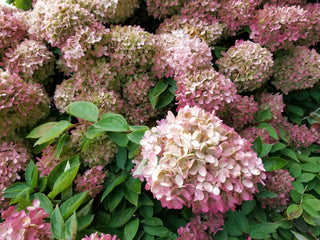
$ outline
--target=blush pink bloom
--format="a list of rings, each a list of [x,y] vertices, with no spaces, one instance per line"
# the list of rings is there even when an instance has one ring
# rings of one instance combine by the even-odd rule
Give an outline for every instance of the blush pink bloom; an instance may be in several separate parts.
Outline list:
[[[273,94],[271,93],[262,93],[259,98],[259,107],[261,110],[265,110],[269,109],[271,110],[272,118],[270,121],[277,122],[281,122],[282,118],[282,114],[284,111],[285,104],[284,103],[282,94],[278,93]]]
[[[97,232],[95,233],[93,233],[89,236],[87,236],[81,239],[82,240],[119,240],[116,235],[113,236],[109,234],[103,234],[103,233],[99,236]]]
[[[50,223],[45,223],[45,218],[49,217],[49,214],[45,212],[43,208],[40,208],[40,201],[37,199],[35,199],[32,206],[27,207],[28,212],[27,213],[23,210],[16,212],[14,206],[3,212],[1,216],[4,221],[0,225],[0,239],[7,240],[50,240],[52,236]]]
[[[159,19],[164,18],[170,16],[176,15],[181,7],[184,1],[180,0],[147,0],[146,2],[147,6],[147,10],[149,15],[153,15],[154,18]]]
[[[262,161],[251,148],[251,143],[241,137],[230,127],[226,125],[216,116],[197,107],[186,106],[179,110],[176,118],[170,111],[165,119],[159,121],[157,126],[146,132],[140,143],[142,147],[141,154],[134,160],[135,166],[133,172],[134,176],[146,180],[146,189],[151,191],[156,199],[161,201],[163,207],[181,209],[184,205],[192,207],[195,213],[205,212],[222,213],[234,208],[244,200],[250,200],[257,189],[256,184],[264,179],[265,175]]]

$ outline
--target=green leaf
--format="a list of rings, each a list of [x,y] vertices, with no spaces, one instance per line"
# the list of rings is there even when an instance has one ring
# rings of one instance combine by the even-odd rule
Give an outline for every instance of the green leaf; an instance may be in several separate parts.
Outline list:
[[[52,216],[53,209],[53,205],[52,203],[46,195],[42,193],[35,193],[34,196],[36,200],[37,198],[40,202],[40,207],[44,209],[46,213],[48,213],[50,218],[51,214]]]
[[[302,108],[292,105],[286,104],[285,108],[288,109],[288,110],[296,115],[300,116],[301,118],[304,114],[304,112]]]
[[[49,122],[44,124],[43,124],[37,127],[30,132],[26,137],[27,138],[40,138],[44,136],[49,130],[57,124],[57,122]]]
[[[65,220],[75,212],[84,202],[85,201],[88,194],[88,191],[87,191],[75,195],[67,200],[61,204],[60,209],[62,215],[64,220]]]
[[[287,214],[288,219],[292,220],[293,219],[298,218],[302,215],[303,211],[301,207],[302,206],[300,206],[296,204],[290,204],[287,209],[286,212],[286,216]]]
[[[126,185],[122,185],[122,192],[124,196],[129,202],[135,206],[139,205],[138,204],[138,200],[139,194],[130,190],[131,189],[128,189]]]
[[[65,144],[66,140],[68,137],[68,135],[66,134],[62,134],[59,139],[56,149],[56,158],[59,158]]]
[[[63,234],[62,238],[68,240],[70,239],[74,240],[76,238],[78,226],[76,215],[76,213],[74,213],[65,223],[63,227]]]
[[[129,142],[129,140],[126,134],[125,134],[121,132],[107,132],[108,137],[119,146],[122,147],[126,147]]]
[[[151,226],[163,226],[163,222],[160,218],[154,217],[150,217],[148,218],[144,218],[141,222],[141,223]]]
[[[300,182],[304,183],[309,182],[315,177],[315,174],[309,173],[302,173],[298,178],[297,180]]]
[[[242,204],[242,212],[246,215],[253,211],[256,206],[256,201],[254,200],[250,200],[252,201],[244,201]]]
[[[53,170],[49,173],[48,180],[48,186],[52,189],[54,185],[54,184],[61,174],[63,174],[68,163],[72,168],[72,166],[76,166],[80,163],[79,156],[77,155],[69,159],[65,160],[61,162],[53,168]]]
[[[156,107],[156,105],[158,101],[158,97],[154,97],[155,87],[151,87],[153,88],[150,88],[149,92],[148,96],[149,94],[149,99],[151,104],[152,104],[153,109],[157,108]]]
[[[169,84],[164,81],[160,79],[156,84],[154,88],[153,97],[155,98],[159,96],[167,89],[168,85]]]
[[[27,11],[31,9],[32,7],[32,1],[30,0],[15,0],[14,3],[15,6],[20,9],[24,11]]]
[[[129,176],[126,181],[125,183],[127,187],[127,188],[136,193],[139,194],[141,193],[141,182],[139,178],[134,178],[133,176]]]
[[[19,195],[19,193],[23,191],[23,190],[28,188],[33,190],[28,183],[22,182],[18,182],[14,183],[4,190],[4,197],[9,198],[14,198]]]
[[[169,232],[169,230],[167,228],[163,227],[158,227],[146,225],[143,225],[143,227],[146,233],[147,233],[154,236],[162,237],[166,237]]]
[[[144,217],[144,218],[148,218],[152,217],[154,213],[153,212],[153,207],[151,206],[144,206],[143,208],[139,208],[140,212],[140,215]]]
[[[125,172],[121,172],[121,174],[111,181],[109,183],[107,180],[106,188],[102,195],[101,199],[101,203],[105,197],[117,186],[123,182],[124,182],[127,176],[126,176]]]
[[[45,191],[47,187],[48,177],[46,176],[42,177],[40,177],[38,181],[38,191],[41,193]]]
[[[124,228],[124,232],[125,240],[130,240],[134,239],[135,236],[138,230],[139,226],[139,218],[135,218],[137,219],[132,220],[126,224]]]
[[[118,228],[124,225],[132,218],[134,214],[137,209],[136,207],[131,207],[122,210],[112,215],[109,223],[109,227],[114,228]]]
[[[33,161],[32,162],[31,160],[26,169],[25,176],[26,182],[33,188],[35,188],[37,186],[38,178],[38,169],[36,165],[35,165]]]
[[[281,153],[286,156],[298,162],[299,162],[299,160],[296,154],[293,150],[289,148],[284,148],[286,149],[281,150]]]
[[[66,112],[75,117],[86,120],[86,121],[95,122],[98,120],[99,112],[98,107],[92,103],[90,102],[71,102],[66,108]]]
[[[316,173],[320,172],[320,166],[316,164],[312,163],[304,163],[306,164],[302,164],[301,167],[303,171],[312,172],[312,173]]]
[[[25,188],[19,192],[18,193],[10,202],[11,205],[19,202],[20,200],[25,199],[28,201],[29,201],[30,197],[29,199],[30,194],[35,190],[32,187],[28,186],[29,187]]]
[[[227,48],[225,47],[215,46],[214,49],[214,53],[217,59],[220,59],[222,56],[221,52],[222,54],[222,52],[227,50]]]
[[[302,171],[301,172],[302,168],[301,170],[301,165],[297,163],[293,163],[290,167],[289,170],[292,175],[292,176],[296,178],[300,176]]]
[[[270,108],[266,109],[263,109],[258,111],[257,120],[258,122],[262,122],[266,121],[271,120],[272,116],[272,114]]]
[[[258,157],[263,158],[269,154],[273,146],[273,144],[262,144],[262,149],[260,155],[258,155]]]
[[[276,130],[271,125],[267,123],[262,123],[257,127],[261,129],[266,129],[271,137],[272,137],[277,140],[279,140]]]
[[[154,206],[154,204],[150,198],[144,193],[143,193],[139,195],[139,199],[138,204],[139,208],[141,206]]]
[[[106,131],[113,132],[124,132],[129,131],[129,126],[125,119],[120,114],[108,113],[103,115],[101,120],[94,124],[92,126],[96,128],[102,129]]]
[[[128,155],[129,159],[133,159],[137,154],[139,152],[140,146],[139,144],[134,143],[130,141],[127,147],[128,151],[129,151]]]
[[[107,198],[104,199],[103,203],[106,203],[107,207],[110,212],[113,212],[114,210],[120,203],[123,198],[123,194],[121,190],[118,188],[116,188],[109,194]]]
[[[309,239],[298,233],[294,231],[291,231],[293,235],[294,235],[297,240],[309,240]]]
[[[263,159],[263,164],[266,171],[274,171],[279,169],[285,166],[288,162],[288,161],[279,157],[271,157]]]
[[[51,226],[51,231],[56,239],[62,239],[62,234],[64,223],[60,210],[58,206],[57,204],[53,212],[50,220]]]
[[[117,166],[121,169],[124,169],[125,167],[125,166],[127,159],[127,149],[123,147],[120,147],[116,155],[116,162]]]
[[[85,215],[83,216],[79,216],[77,217],[78,229],[76,230],[81,231],[82,231],[88,227],[92,223],[94,219],[94,215]]]
[[[262,222],[264,223],[259,223],[252,226],[251,226],[249,234],[251,238],[256,239],[269,239],[270,235],[270,234],[275,233],[279,225],[274,223],[268,222]]]
[[[92,126],[87,130],[86,134],[85,132],[85,137],[88,139],[92,139],[98,137],[102,135],[106,132],[105,130],[100,128],[96,128]]]
[[[48,195],[48,197],[52,199],[57,195],[69,187],[72,183],[78,172],[78,170],[80,166],[80,164],[70,168],[60,175],[54,184],[53,189]]]
[[[274,152],[279,151],[287,147],[287,145],[282,143],[275,143],[272,148],[271,150],[272,154]]]
[[[77,212],[77,217],[83,216],[86,215],[91,214],[92,210],[93,202],[94,199],[91,199],[88,203]]]
[[[258,156],[261,154],[262,150],[262,144],[263,144],[260,136],[258,137],[253,141],[253,145],[251,147],[254,151],[255,152],[256,152]]]
[[[278,197],[278,195],[272,192],[268,191],[264,191],[260,192],[257,196],[257,197],[262,198],[273,198]]]
[[[43,136],[39,139],[38,139],[34,145],[34,146],[42,144],[50,141],[54,139],[60,135],[62,133],[68,128],[73,125],[68,121],[63,120],[61,121],[60,121],[55,125]]]
[[[157,109],[160,109],[168,105],[174,100],[175,96],[174,94],[173,94],[169,91],[165,91],[164,93],[159,96],[157,105],[156,106]]]
[[[137,144],[140,144],[140,142],[146,131],[147,130],[142,129],[144,130],[138,130],[131,133],[127,135],[128,139],[133,142]]]

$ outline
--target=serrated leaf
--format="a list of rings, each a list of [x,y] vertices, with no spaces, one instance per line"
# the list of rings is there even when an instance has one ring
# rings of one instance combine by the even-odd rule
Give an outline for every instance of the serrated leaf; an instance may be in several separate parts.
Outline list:
[[[264,222],[262,223],[256,224],[250,228],[250,230],[249,234],[251,238],[256,239],[268,239],[270,235],[271,234],[275,232],[279,226],[279,225],[274,223],[268,222]]]
[[[301,165],[297,163],[293,163],[290,167],[289,170],[292,175],[292,176],[296,178],[300,176],[302,172],[301,173],[302,168],[301,170]]]
[[[132,218],[134,214],[137,209],[136,207],[131,207],[122,210],[112,215],[109,223],[109,227],[114,228],[118,228],[124,225]]]
[[[141,192],[141,182],[139,178],[134,178],[133,176],[129,176],[125,182],[125,183],[128,188],[129,189],[134,192],[138,194],[142,193]]]
[[[78,216],[77,219],[78,227],[77,231],[82,231],[88,227],[92,223],[94,219],[94,215],[86,215],[82,216]]]
[[[65,223],[63,227],[63,232],[62,239],[70,240],[74,240],[76,238],[78,226],[76,215],[75,212]]]
[[[117,188],[116,188],[109,194],[107,198],[105,198],[103,202],[105,202],[109,211],[112,212],[113,212],[115,208],[119,205],[123,198],[123,194],[121,190]]]
[[[98,107],[94,104],[90,102],[79,101],[81,102],[73,102],[68,105],[65,110],[66,110],[66,112],[75,117],[88,121],[92,122],[96,122],[98,120],[99,112]]]
[[[4,197],[9,198],[14,198],[21,192],[25,189],[27,188],[31,188],[32,189],[28,183],[22,182],[17,182],[12,184],[3,191],[4,193]]]
[[[33,161],[30,161],[26,169],[25,174],[25,178],[27,183],[33,188],[35,188],[37,186],[38,178],[38,169],[36,165],[35,165]]]
[[[286,149],[281,150],[281,153],[286,156],[298,162],[300,162],[296,154],[293,150],[289,148],[284,148]]]
[[[92,210],[93,202],[94,199],[91,199],[88,203],[77,212],[77,217],[80,217],[86,215],[91,214]]]
[[[101,203],[107,195],[117,186],[123,182],[124,182],[127,176],[126,175],[124,172],[120,172],[122,173],[110,182],[107,182],[107,186],[103,193],[101,199]]]
[[[44,136],[49,130],[57,124],[57,122],[50,122],[43,124],[33,129],[26,137],[27,138],[40,138]]]
[[[60,209],[62,215],[64,220],[65,220],[70,216],[82,205],[86,198],[88,194],[88,191],[87,191],[75,195],[70,198],[61,204]]]
[[[135,206],[139,205],[138,204],[138,200],[139,194],[130,190],[126,185],[122,185],[121,187],[123,195],[129,202]]]
[[[303,183],[308,182],[310,182],[315,176],[315,174],[309,173],[302,173],[298,178],[297,180]]]
[[[294,235],[297,240],[309,240],[309,239],[298,233],[294,231],[291,231],[293,235]]]
[[[146,131],[147,130],[142,129],[144,130],[138,130],[131,133],[127,135],[128,139],[133,142],[137,144],[140,144],[141,139],[142,139]]]
[[[270,136],[277,140],[279,140],[276,130],[271,125],[267,123],[262,123],[260,124],[259,124],[258,128],[262,129],[266,129],[268,131],[269,135]]]
[[[260,136],[258,137],[254,140],[252,145],[251,147],[254,151],[255,152],[256,152],[258,156],[261,154],[262,150],[262,144],[263,144]]]
[[[157,105],[156,106],[157,109],[160,109],[168,105],[174,100],[175,96],[174,94],[173,94],[169,91],[165,91],[164,93],[159,96]]]
[[[126,224],[124,228],[124,232],[125,240],[130,240],[134,239],[135,236],[138,230],[139,226],[139,218],[135,218],[137,219],[132,220]]]
[[[121,132],[107,132],[108,137],[119,146],[122,147],[126,147],[129,142],[129,140],[126,134],[125,134]]]
[[[252,201],[244,201],[242,204],[242,212],[246,215],[253,211],[256,205],[256,201],[254,200],[250,200]]]
[[[287,147],[287,145],[282,143],[275,143],[272,148],[271,150],[272,154],[274,152],[279,151]]]
[[[130,141],[127,146],[128,152],[129,150],[128,155],[129,159],[133,159],[137,154],[139,152],[140,146],[140,145]]]
[[[124,119],[122,115],[113,113],[106,113],[101,117],[102,119],[94,124],[92,126],[96,128],[102,129],[106,131],[113,132],[124,132],[129,131],[129,126],[125,119]]]
[[[155,236],[162,237],[166,237],[169,232],[170,231],[166,228],[164,227],[160,227],[145,225],[144,223],[143,228],[148,234]]]
[[[303,109],[297,106],[286,104],[285,108],[289,110],[291,112],[300,117],[301,117],[305,114],[304,113]]]
[[[60,159],[59,158],[65,144],[66,140],[68,137],[68,135],[66,134],[62,134],[59,139],[56,149],[56,158]]]
[[[45,135],[38,139],[34,145],[34,146],[42,144],[50,141],[54,139],[60,135],[62,133],[68,128],[73,125],[68,121],[63,120],[61,121],[60,121],[49,130]]]
[[[263,159],[263,164],[266,171],[274,171],[280,169],[285,166],[288,162],[288,161],[279,157],[271,157]]]
[[[64,222],[59,208],[57,204],[53,212],[50,220],[51,226],[51,231],[56,239],[62,239],[62,234]]]
[[[260,198],[273,198],[278,197],[278,195],[272,192],[268,191],[264,191],[260,192],[257,196]]]
[[[50,218],[51,214],[52,216],[53,209],[53,205],[52,203],[46,195],[42,193],[35,193],[34,196],[34,198],[39,200],[40,202],[40,207],[44,209],[46,213],[48,213]]]
[[[120,147],[116,155],[116,162],[117,166],[121,169],[124,169],[125,167],[125,166],[127,159],[127,152],[126,148],[122,147]]]
[[[57,195],[69,187],[72,183],[78,172],[78,170],[80,166],[80,164],[76,165],[77,166],[72,167],[60,175],[54,184],[53,189],[48,195],[48,197],[52,199]]]
[[[272,114],[270,108],[266,109],[263,109],[258,111],[257,120],[259,122],[263,122],[271,119],[272,118]]]
[[[258,157],[263,158],[269,154],[273,146],[273,144],[262,144],[262,149],[260,155],[258,155]]]
[[[149,100],[152,105],[153,109],[157,108],[156,107],[156,105],[158,101],[158,97],[154,97],[154,95],[155,87],[151,87],[149,91]]]
[[[312,172],[312,173],[316,173],[320,172],[320,166],[316,164],[312,163],[304,163],[306,164],[302,164],[301,167],[303,171]]]
[[[153,95],[152,97],[156,98],[157,97],[161,95],[167,88],[168,87],[168,83],[164,82],[166,81],[160,80],[156,83],[156,84],[154,88]]]
[[[163,222],[160,218],[154,217],[151,217],[147,218],[143,218],[145,219],[141,220],[141,223],[151,226],[163,226]]]
[[[303,211],[303,210],[300,205],[294,204],[290,204],[287,209],[286,212],[286,214],[289,220],[298,218],[302,215]]]
[[[31,9],[32,7],[32,1],[30,0],[14,0],[14,5],[18,8],[24,11],[27,11]]]

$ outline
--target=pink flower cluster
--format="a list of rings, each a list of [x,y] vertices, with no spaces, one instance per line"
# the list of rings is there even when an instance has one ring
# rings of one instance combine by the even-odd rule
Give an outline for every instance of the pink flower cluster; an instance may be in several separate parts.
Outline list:
[[[170,34],[168,33],[156,35],[157,39],[158,49],[155,55],[155,64],[151,71],[156,71],[158,78],[167,77],[173,77],[177,75],[186,73],[188,70],[193,71],[203,69],[211,66],[211,49],[205,42],[198,38],[191,38],[189,34],[185,33],[182,29],[178,30],[173,30]]]
[[[189,223],[184,227],[180,227],[178,230],[179,235],[181,235],[176,239],[179,240],[211,240],[214,238],[210,237],[218,232],[218,231],[223,229],[222,227],[224,223],[224,218],[223,214],[217,213],[219,214],[212,214],[208,213],[210,214],[198,214],[193,217]]]
[[[320,70],[319,66],[320,62],[320,55],[314,49],[310,50],[305,46],[298,46],[289,49],[289,50],[284,52],[274,60],[274,81],[271,83],[274,85],[284,93],[288,95],[288,92],[293,90],[310,88],[319,82],[320,76]]]
[[[262,93],[259,98],[259,108],[262,110],[270,109],[271,111],[272,118],[271,121],[279,123],[283,119],[282,114],[284,111],[285,103],[284,105],[282,94],[278,93],[273,94],[271,93]]]
[[[34,82],[45,83],[48,77],[54,73],[54,63],[55,59],[53,53],[49,51],[44,43],[39,41],[26,39],[25,40],[12,49],[8,49],[3,60],[4,62],[4,68],[13,73],[19,74],[25,81],[30,81]]]
[[[119,240],[116,235],[113,236],[109,234],[103,234],[103,232],[100,236],[100,238],[97,232],[95,233],[93,233],[89,236],[87,236],[81,239],[82,240]]]
[[[27,207],[28,213],[23,210],[16,212],[14,206],[3,212],[1,216],[4,221],[0,225],[0,238],[5,240],[9,239],[20,240],[51,240],[51,228],[50,223],[45,223],[45,218],[49,217],[49,214],[45,212],[43,208],[40,208],[40,200],[35,199],[32,206]]]
[[[176,92],[176,98],[178,102],[178,109],[183,107],[187,105],[192,106],[197,106],[211,113],[214,110],[224,110],[226,105],[234,100],[237,91],[234,84],[230,80],[220,73],[216,72],[213,68],[208,68],[198,71],[188,72],[184,74],[178,75],[175,79],[178,88]]]
[[[278,50],[284,48],[286,49],[293,46],[294,42],[298,41],[300,39],[304,39],[307,33],[311,28],[312,26],[309,25],[308,17],[309,13],[304,9],[299,6],[285,6],[271,5],[265,4],[263,8],[257,11],[255,16],[250,26],[251,31],[250,38],[259,43],[268,47],[273,51]]]
[[[74,182],[76,186],[75,191],[80,192],[90,191],[87,193],[93,198],[98,194],[100,193],[103,188],[104,179],[106,175],[105,174],[104,170],[103,172],[103,167],[104,166],[101,165],[93,167],[90,169],[86,170],[84,174],[82,175],[78,175]]]
[[[251,143],[239,136],[233,129],[224,124],[218,117],[199,108],[186,106],[180,109],[176,117],[170,111],[165,119],[159,121],[157,126],[146,132],[140,143],[142,147],[141,155],[133,161],[135,165],[133,176],[146,179],[146,189],[151,191],[156,199],[161,201],[162,207],[180,209],[185,205],[193,208],[194,213],[223,213],[231,209],[235,210],[236,204],[241,204],[243,200],[252,200],[252,195],[257,189],[256,184],[264,179],[265,175],[262,161],[251,148]]]
[[[283,6],[284,5],[304,5],[306,2],[306,0],[266,0],[263,2],[268,2],[270,4],[275,4]]]
[[[281,211],[284,209],[288,202],[290,198],[290,190],[293,189],[292,182],[294,179],[287,170],[280,169],[275,171],[270,172],[266,172],[266,174],[265,185],[263,189],[274,193],[278,195],[278,197],[270,198],[262,198],[261,201],[262,205],[264,208],[268,206],[269,207],[273,209]]]
[[[20,179],[19,172],[25,170],[28,163],[30,157],[25,146],[21,143],[9,142],[1,142],[0,145],[0,203],[0,213],[9,205],[9,201],[3,196],[4,192],[3,191],[9,186],[16,181]]]
[[[4,72],[1,68],[0,70],[0,117],[1,121],[0,126],[0,138],[6,136],[15,135],[15,130],[18,128],[33,124],[39,119],[47,115],[49,108],[49,99],[47,95],[44,91],[39,84],[27,83],[22,80],[18,75],[9,73],[8,71]]]
[[[248,127],[244,129],[243,129],[240,131],[239,132],[240,136],[246,139],[250,142],[252,143],[257,137],[260,137],[263,143],[266,144],[274,143],[276,140],[269,136],[269,134],[267,130],[266,129],[262,129],[255,127]]]
[[[182,7],[183,1],[181,0],[146,0],[148,14],[150,15],[154,15],[152,16],[157,19],[164,18],[164,17],[176,15],[181,7]]]
[[[211,22],[215,22],[218,15],[218,10],[220,6],[220,5],[217,0],[190,0],[188,1],[184,1],[183,6],[180,10],[180,15],[186,15],[190,16],[194,18],[200,18],[207,21]]]
[[[237,31],[241,30],[243,26],[249,26],[255,14],[255,8],[259,6],[261,0],[230,0],[228,1],[220,1],[221,5],[218,11],[218,17],[222,23],[226,26],[225,30],[225,34],[228,35],[235,35]]]
[[[251,91],[261,87],[268,79],[272,75],[273,71],[272,69],[273,65],[272,54],[268,49],[261,47],[260,43],[256,43],[249,41],[237,40],[234,46],[229,48],[226,52],[222,52],[223,57],[216,61],[219,65],[219,71],[224,74],[233,81],[237,88],[238,92]]]
[[[174,30],[183,29],[185,33],[189,34],[191,38],[197,37],[205,41],[209,45],[214,45],[221,36],[223,32],[224,25],[220,24],[218,20],[210,22],[198,17],[193,17],[185,15],[181,16],[182,15],[177,15],[165,20],[159,27],[157,30],[157,34],[169,33]]]

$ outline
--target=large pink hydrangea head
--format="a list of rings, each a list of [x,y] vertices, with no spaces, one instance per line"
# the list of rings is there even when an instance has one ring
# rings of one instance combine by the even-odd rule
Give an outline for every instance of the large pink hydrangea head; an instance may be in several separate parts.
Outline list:
[[[178,102],[178,109],[183,107],[187,105],[192,106],[197,106],[211,113],[214,110],[218,110],[222,111],[225,107],[226,104],[232,102],[237,92],[235,85],[227,78],[222,74],[217,72],[212,68],[208,68],[200,71],[190,71],[183,75],[176,76],[175,79],[178,88],[176,92],[176,98]]]
[[[176,15],[181,7],[182,7],[184,1],[180,0],[146,0],[148,14],[153,16],[154,18],[159,19],[164,18],[170,16]]]
[[[38,0],[35,5],[33,11],[31,11],[27,17],[28,26],[30,26],[28,32],[35,37],[42,38],[50,42],[52,46],[62,47],[66,44],[72,44],[67,42],[68,38],[72,37],[71,43],[79,38],[85,42],[78,42],[77,48],[80,44],[82,47],[90,45],[91,47],[91,41],[96,42],[97,40],[94,35],[101,28],[102,24],[98,22],[94,15],[90,13],[90,10],[86,9],[79,4],[80,2],[73,0]]]
[[[223,111],[218,110],[217,115],[223,119],[226,124],[235,128],[239,130],[245,127],[249,124],[251,124],[255,122],[257,112],[259,111],[258,103],[255,100],[253,95],[247,96],[242,96],[238,94],[234,96],[234,100],[232,102],[228,103],[225,110]]]
[[[81,239],[82,240],[121,240],[116,238],[118,237],[115,235],[113,236],[109,234],[103,234],[103,233],[99,236],[97,232],[95,233],[93,233],[89,236],[87,236]]]
[[[239,132],[240,136],[246,139],[250,142],[253,143],[254,140],[259,136],[264,144],[268,144],[275,143],[276,141],[275,139],[269,136],[269,132],[264,128],[263,129],[256,127],[249,127],[245,128],[240,131]]]
[[[35,199],[32,206],[27,207],[28,212],[27,213],[23,210],[19,211],[15,211],[14,205],[7,210],[3,212],[1,216],[4,221],[0,225],[0,239],[5,239],[28,240],[50,240],[52,235],[51,231],[51,227],[50,223],[45,223],[45,218],[49,217],[49,214],[45,212],[43,208],[40,208],[40,201],[37,199]]]
[[[55,58],[52,52],[49,51],[46,45],[42,42],[34,40],[26,39],[14,48],[7,51],[4,58],[4,68],[13,73],[19,74],[21,78],[27,81],[37,82],[45,84],[49,76],[54,74],[54,64]]]
[[[15,130],[19,128],[34,124],[41,118],[47,115],[49,111],[49,98],[45,92],[39,84],[29,83],[23,81],[18,75],[9,73],[8,71],[4,71],[0,68],[0,117],[1,121],[0,126],[0,138],[7,136],[11,136],[15,135]]]
[[[196,214],[201,212],[222,213],[234,208],[244,200],[250,200],[257,189],[257,183],[262,181],[265,177],[262,161],[251,148],[251,143],[241,137],[230,127],[226,125],[216,116],[197,107],[186,106],[178,111],[176,118],[172,112],[168,112],[167,118],[159,121],[157,126],[146,132],[140,143],[142,148],[141,153],[134,161],[133,176],[146,179],[146,189],[151,191],[156,199],[161,201],[163,207],[181,209],[184,205],[191,206]]]
[[[218,15],[218,10],[220,6],[220,5],[217,0],[188,0],[190,1],[185,1],[183,2],[183,6],[180,10],[180,15],[187,15],[192,17],[193,18],[200,18],[204,20],[206,20],[210,22],[215,21]]]
[[[290,190],[293,189],[292,181],[294,181],[294,179],[287,170],[280,169],[272,172],[266,172],[266,176],[265,183],[263,190],[269,191],[274,193],[278,195],[277,197],[269,198],[261,198],[261,203],[264,208],[268,206],[270,208],[280,211],[284,210],[288,203],[290,199]]]
[[[262,2],[263,4],[266,3],[278,5],[283,6],[287,5],[291,6],[296,5],[305,5],[307,1],[305,0],[263,0]]]
[[[278,93],[262,93],[259,97],[258,103],[259,101],[259,107],[261,110],[265,110],[270,109],[271,111],[272,117],[271,121],[278,122],[278,123],[281,122],[282,118],[282,114],[284,111],[285,104],[284,103],[282,94]]]
[[[80,157],[82,161],[85,166],[89,166],[90,168],[101,165],[103,167],[112,162],[118,150],[117,145],[105,134],[102,135],[93,139],[88,146],[88,147],[82,150],[82,144],[84,140],[85,134],[88,130],[90,126],[86,124],[79,124],[76,128],[72,130],[70,136],[71,144],[70,148],[75,149],[76,152],[80,152]]]
[[[24,171],[26,168],[30,158],[30,156],[26,148],[22,143],[14,142],[0,142],[0,200],[0,213],[9,206],[10,200],[3,196],[4,192],[3,191],[13,183],[20,178],[19,172]]]
[[[237,88],[238,92],[252,91],[260,87],[267,82],[268,78],[272,75],[273,71],[273,64],[272,53],[268,49],[261,47],[260,43],[256,43],[249,41],[237,40],[234,46],[230,48],[225,52],[222,52],[223,57],[216,61],[219,65],[219,71],[224,74],[233,81]]]
[[[189,223],[184,227],[180,227],[178,230],[179,235],[181,235],[176,239],[179,240],[212,240],[211,236],[217,233],[218,231],[223,229],[222,227],[224,223],[224,217],[222,213],[214,214],[209,213],[207,214],[198,214],[193,217]]]
[[[87,194],[93,198],[98,194],[100,193],[103,188],[104,179],[106,175],[105,175],[102,165],[97,166],[93,167],[90,169],[86,170],[84,174],[82,175],[78,174],[77,178],[74,181],[74,182],[76,186],[75,191],[80,192],[90,191]]]
[[[159,78],[166,77],[166,78],[173,77],[177,75],[186,73],[188,71],[193,71],[206,68],[212,66],[211,59],[212,59],[210,47],[205,42],[198,38],[191,38],[190,35],[184,32],[182,28],[179,30],[174,30],[170,33],[168,33],[157,35],[157,44],[158,49],[155,55],[155,64],[151,70],[156,73]]]
[[[205,41],[210,46],[214,45],[221,36],[223,32],[224,26],[217,21],[207,21],[204,19],[197,17],[193,17],[185,15],[181,16],[182,15],[177,15],[165,20],[159,27],[157,30],[157,34],[169,33],[174,30],[183,29],[186,33],[190,35],[191,38],[196,37]]]
[[[115,25],[111,27],[111,32],[107,34],[106,39],[105,48],[107,48],[108,56],[110,59],[110,65],[114,70],[119,78],[125,78],[134,74],[144,72],[149,72],[153,64],[153,58],[156,50],[155,43],[155,36],[152,34],[147,32],[139,26],[125,26]]]
[[[310,50],[305,46],[298,46],[290,49],[284,52],[274,60],[274,81],[271,83],[276,86],[277,89],[281,90],[284,94],[288,94],[289,91],[301,89],[311,88],[319,82],[320,76],[320,55],[314,49]]]
[[[267,47],[272,51],[278,50],[283,48],[286,49],[292,46],[295,42],[301,38],[304,39],[310,30],[312,26],[309,25],[308,17],[307,17],[309,13],[304,9],[299,6],[283,6],[271,5],[265,4],[263,8],[257,11],[255,16],[250,26],[251,31],[250,36],[252,40],[261,44]]]
[[[23,18],[22,18],[18,15],[19,9],[11,7],[8,5],[0,4],[0,49],[3,48],[7,48],[20,41],[26,37],[27,33],[27,29],[23,22]]]
[[[220,1],[220,6],[218,10],[218,17],[223,24],[225,25],[225,29],[224,34],[227,35],[236,35],[236,32],[240,30],[245,26],[249,26],[255,14],[255,8],[259,6],[261,0],[230,0],[228,1]]]

